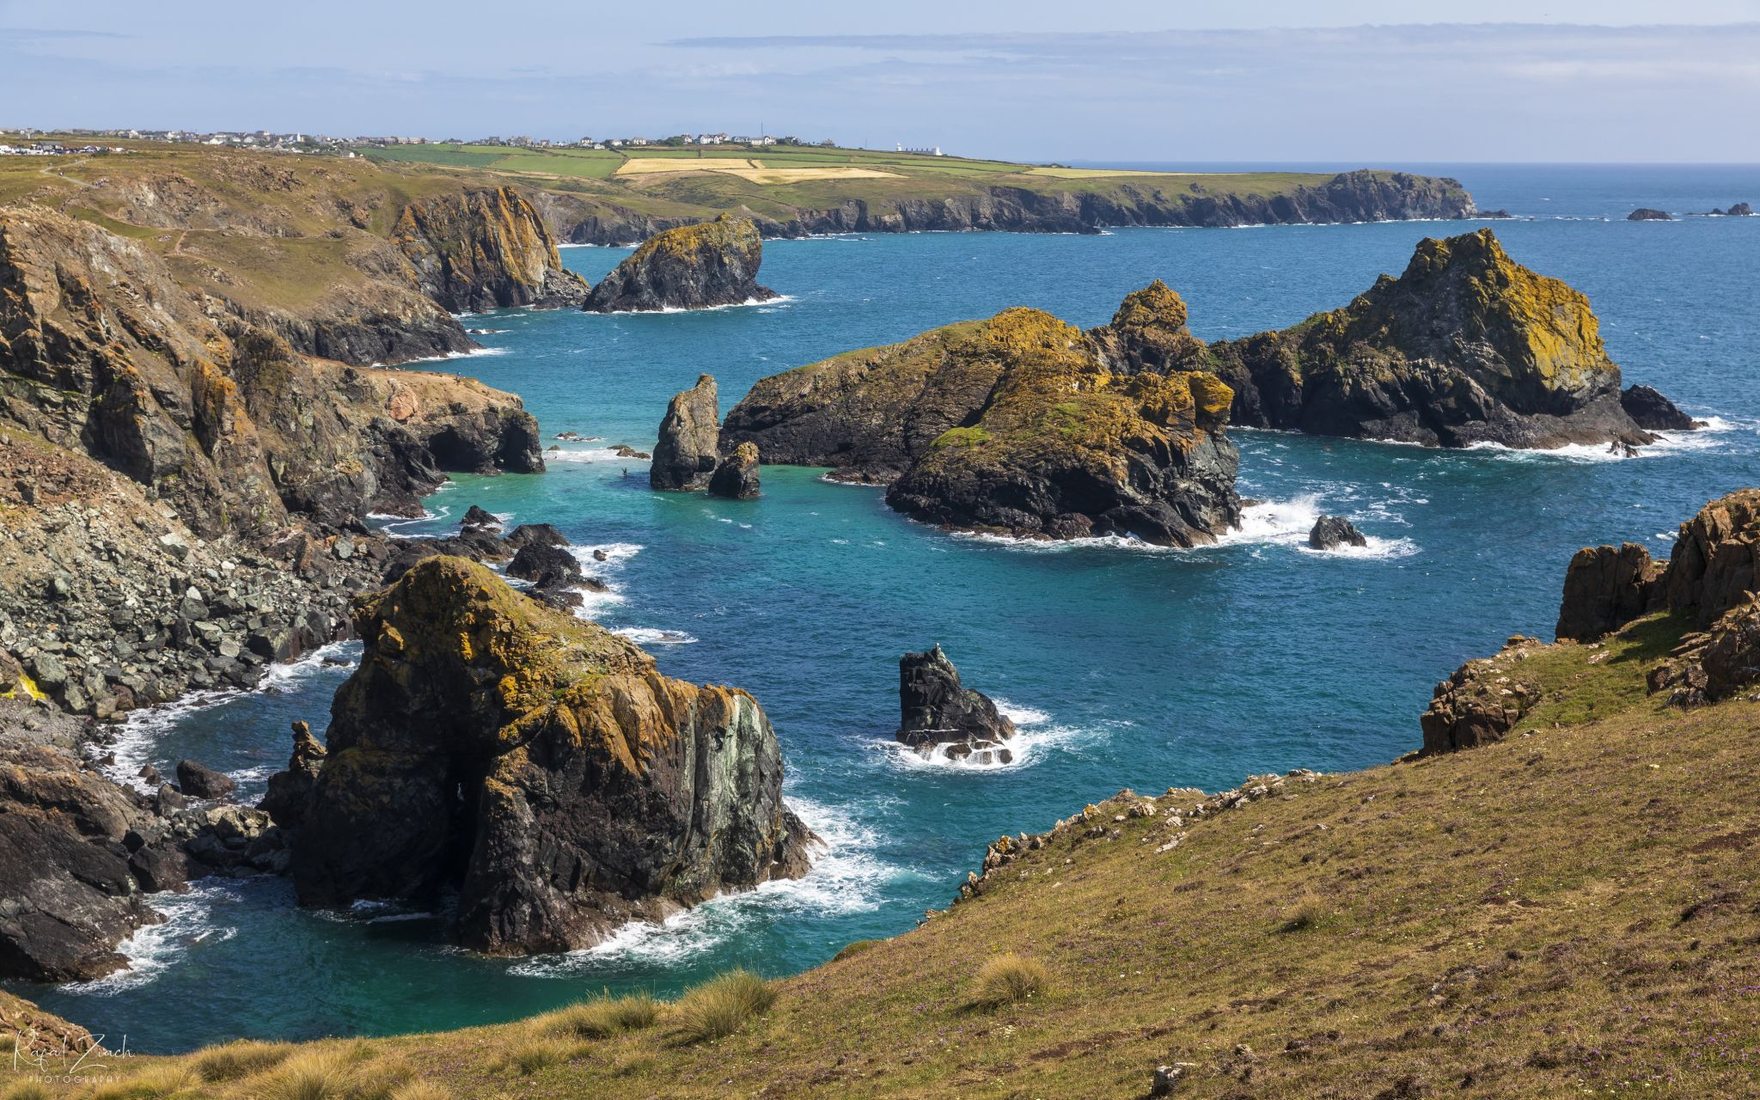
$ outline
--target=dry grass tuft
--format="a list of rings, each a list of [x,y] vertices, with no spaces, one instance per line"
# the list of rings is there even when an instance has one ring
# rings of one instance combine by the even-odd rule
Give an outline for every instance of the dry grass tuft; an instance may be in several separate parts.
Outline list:
[[[454,1094],[444,1086],[434,1081],[423,1079],[416,1079],[404,1083],[390,1094],[389,1100],[454,1100]]]
[[[183,1059],[150,1067],[128,1079],[101,1087],[91,1094],[91,1100],[153,1100],[181,1096],[194,1097],[199,1095],[200,1078],[191,1064]]]
[[[737,968],[688,991],[673,1007],[670,1016],[681,1032],[685,1042],[694,1043],[723,1038],[738,1030],[749,1020],[764,1013],[774,1002],[776,993],[769,983],[755,973]]]
[[[516,1070],[523,1075],[531,1075],[543,1069],[569,1060],[579,1048],[574,1044],[559,1039],[536,1039],[513,1048],[503,1057],[503,1065],[510,1070]]]
[[[654,1025],[659,1018],[660,1004],[651,994],[640,993],[614,998],[604,994],[538,1018],[544,1032],[551,1035],[598,1039],[625,1032],[642,1030]]]
[[[278,1066],[293,1053],[294,1048],[288,1044],[242,1039],[199,1052],[194,1061],[195,1068],[204,1081],[215,1083],[230,1081],[264,1072]]]
[[[301,1051],[285,1059],[249,1093],[256,1100],[351,1100],[363,1092],[370,1096],[374,1090],[359,1088],[356,1073],[365,1057],[365,1048],[357,1044],[342,1046],[321,1046]]]
[[[1003,1005],[1027,1000],[1043,993],[1048,983],[1048,972],[1039,961],[1010,952],[994,957],[982,965],[974,979],[968,1004],[976,1008],[995,1008]]]
[[[1312,892],[1304,892],[1286,912],[1284,919],[1277,928],[1278,933],[1295,933],[1313,930],[1317,927],[1330,915],[1330,911],[1320,896]]]

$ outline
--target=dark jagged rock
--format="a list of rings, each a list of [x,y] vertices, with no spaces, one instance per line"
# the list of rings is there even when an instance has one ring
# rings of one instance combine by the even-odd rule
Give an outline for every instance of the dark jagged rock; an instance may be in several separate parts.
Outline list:
[[[1435,754],[1479,746],[1504,739],[1519,720],[1541,700],[1540,688],[1530,679],[1523,676],[1520,666],[1542,644],[1537,638],[1512,637],[1503,650],[1494,657],[1467,662],[1435,690],[1431,704],[1420,719],[1424,754]]]
[[[1750,203],[1746,202],[1740,202],[1732,204],[1725,213],[1726,216],[1739,217],[1753,216],[1754,212]]]
[[[336,694],[325,761],[298,837],[293,867],[300,900],[306,905],[338,905],[362,898],[432,899],[442,890],[457,890],[459,942],[493,954],[570,950],[592,945],[632,919],[655,919],[719,893],[805,872],[810,834],[781,801],[781,751],[758,703],[737,689],[692,686],[660,675],[650,657],[619,637],[520,595],[483,567],[459,559],[435,558],[416,565],[395,586],[359,605],[362,666]]]
[[[659,438],[653,454],[650,470],[650,487],[663,491],[691,491],[706,487],[719,462],[718,442],[720,431],[717,387],[713,376],[701,375],[693,387],[674,396],[659,427]]]
[[[479,529],[497,531],[501,528],[501,522],[497,517],[478,506],[473,504],[467,510],[460,524],[461,528],[470,529]]]
[[[297,829],[303,822],[305,809],[327,753],[326,748],[312,735],[309,723],[295,720],[292,724],[293,750],[286,770],[273,774],[269,779],[265,795],[257,807],[267,813],[275,824],[285,829]]]
[[[563,268],[560,255],[544,221],[519,189],[503,186],[441,195],[404,206],[392,235],[392,242],[409,261],[424,292],[452,312],[476,312],[516,306],[577,307],[587,298],[588,284]]]
[[[1308,536],[1308,545],[1315,550],[1332,550],[1342,546],[1367,547],[1367,539],[1348,519],[1336,516],[1321,516],[1312,527]]]
[[[756,445],[748,441],[737,444],[732,453],[720,461],[709,481],[708,490],[710,495],[731,499],[753,499],[760,495],[759,453]]]
[[[1617,548],[1606,546],[1581,549],[1568,565],[1556,633],[1560,640],[1593,641],[1662,606],[1664,591],[1661,581],[1665,563],[1655,562],[1643,546],[1627,542]]]
[[[1010,309],[986,321],[947,325],[899,345],[853,352],[760,381],[727,417],[720,446],[755,442],[768,462],[834,466],[840,478],[889,484],[887,504],[925,522],[1036,537],[1127,535],[1164,545],[1204,544],[1239,521],[1234,483],[1238,455],[1224,433],[1231,391],[1206,372],[1170,369],[1196,341],[1184,332],[1184,306],[1172,292],[1152,287],[1127,300],[1120,327],[1085,333],[1035,309]]]
[[[1670,221],[1674,220],[1671,214],[1661,210],[1650,208],[1637,208],[1627,215],[1627,221]]]
[[[530,542],[518,549],[505,570],[509,576],[532,582],[534,593],[549,602],[576,605],[580,603],[578,596],[571,600],[562,595],[568,590],[583,587],[602,589],[602,585],[586,577],[576,556],[564,547]]]
[[[902,655],[899,664],[901,724],[896,734],[897,740],[926,756],[939,753],[953,760],[971,759],[981,763],[1012,763],[1012,752],[1002,744],[1017,732],[1012,721],[1000,713],[993,701],[981,693],[962,686],[957,670],[938,644],[928,651]]]
[[[669,229],[650,238],[598,284],[585,301],[585,310],[600,313],[703,308],[767,300],[777,297],[775,292],[757,284],[756,277],[761,263],[762,243],[758,229],[751,221],[722,215],[713,221]]]
[[[1621,393],[1621,405],[1637,426],[1650,431],[1685,431],[1703,427],[1703,423],[1692,418],[1677,407],[1670,399],[1651,387],[1643,385],[1631,385]]]
[[[517,550],[532,546],[566,547],[570,541],[552,524],[521,524],[508,533],[505,540],[507,545]]]
[[[1488,228],[1460,237],[1422,241],[1405,271],[1398,279],[1386,276],[1345,308],[1315,315],[1292,328],[1210,346],[1215,368],[1234,391],[1233,423],[1449,447],[1486,443],[1525,448],[1555,447],[1571,443],[1641,445],[1654,439],[1621,407],[1619,367],[1607,357],[1588,299],[1562,282],[1536,274],[1511,260]]]
[[[187,796],[199,799],[217,799],[226,797],[236,791],[237,783],[228,776],[191,759],[183,759],[176,764],[176,773],[180,791]]]

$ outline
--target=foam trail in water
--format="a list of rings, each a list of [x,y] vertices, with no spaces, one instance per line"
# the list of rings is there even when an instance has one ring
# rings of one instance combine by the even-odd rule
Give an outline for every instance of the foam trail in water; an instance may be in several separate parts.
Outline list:
[[[127,961],[126,968],[97,979],[66,984],[60,987],[63,992],[103,996],[138,988],[149,983],[195,944],[225,942],[237,933],[236,927],[215,924],[216,902],[224,898],[226,890],[219,884],[197,882],[183,894],[161,893],[152,896],[150,906],[165,918],[164,922],[140,928],[118,946],[117,950]]]

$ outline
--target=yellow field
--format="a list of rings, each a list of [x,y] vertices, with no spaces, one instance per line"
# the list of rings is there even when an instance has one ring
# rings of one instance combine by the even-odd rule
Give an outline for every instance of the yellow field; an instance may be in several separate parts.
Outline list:
[[[1025,174],[1070,179],[1078,179],[1132,176],[1181,176],[1195,175],[1199,173],[1109,169],[1089,169],[1058,167],[1034,167],[1027,170]]]
[[[754,159],[728,158],[649,157],[628,159],[614,174],[619,177],[697,172],[720,172],[762,184],[782,184],[823,180],[881,178],[893,178],[898,174],[867,168],[835,166],[816,167],[765,167],[762,161]]]

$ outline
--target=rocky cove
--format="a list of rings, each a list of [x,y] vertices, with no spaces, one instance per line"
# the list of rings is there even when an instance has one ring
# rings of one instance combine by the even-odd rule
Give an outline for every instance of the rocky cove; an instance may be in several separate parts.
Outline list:
[[[371,560],[372,551],[366,548],[373,544],[373,539],[363,534],[350,535],[360,556]],[[776,486],[772,486],[767,482],[767,491],[773,494],[780,492],[786,494],[782,499],[787,500],[798,499],[793,491],[792,484],[787,478],[782,478]],[[651,399],[644,402],[644,407],[647,411],[643,414],[649,426],[648,430],[652,431],[652,425],[659,412],[659,408],[664,404],[663,398],[658,404]],[[323,548],[328,553],[328,557],[320,557],[319,561],[338,563],[355,560],[355,550],[349,551],[349,557],[345,559],[337,557],[334,545]],[[994,670],[974,681],[981,686],[988,688],[995,680]],[[570,422],[556,420],[546,413],[546,427],[561,427]],[[965,662],[964,656],[970,649],[969,642],[954,649],[955,655],[962,657],[962,666]],[[528,510],[522,514],[522,518],[538,519],[545,513]],[[669,388],[674,389],[689,382],[689,375],[675,380]],[[206,573],[196,574],[193,570],[188,573],[188,580],[197,581],[206,577]],[[1003,691],[1012,697],[1021,694],[1018,690],[1004,686]],[[727,678],[737,683],[742,682],[750,682],[748,677],[733,678],[730,674]],[[484,497],[487,503],[498,510],[505,510],[488,497]],[[1372,533],[1378,530],[1371,521],[1364,523]],[[225,559],[213,566],[216,572],[224,573],[221,567]],[[769,690],[764,690],[761,695],[768,700],[774,692]],[[195,586],[201,590],[204,597],[208,595],[207,590],[198,582]],[[631,436],[633,442],[644,443],[644,438],[639,436]],[[914,645],[920,645],[924,639],[920,635],[912,641]],[[980,670],[991,667],[980,657]],[[524,386],[516,386],[512,387],[519,390],[523,393],[528,392]],[[1040,702],[1043,697],[1028,696],[1035,702]],[[886,665],[883,660],[880,664],[882,672],[886,672]],[[743,381],[736,381],[731,384],[743,387]],[[281,737],[285,738],[285,729],[277,731]],[[1388,530],[1384,526],[1378,529],[1383,535]],[[553,461],[553,467],[564,465]],[[515,488],[515,483],[509,483],[509,489]],[[332,568],[340,569],[342,565],[338,564]],[[856,492],[851,490],[841,490],[845,492]],[[235,562],[235,569],[241,563]],[[896,649],[891,656],[896,657]],[[430,507],[436,506],[430,501]],[[1249,453],[1265,453],[1261,451]],[[244,624],[249,624],[247,618]],[[1066,805],[1063,812],[1067,812]],[[707,678],[699,676],[694,678]]]

